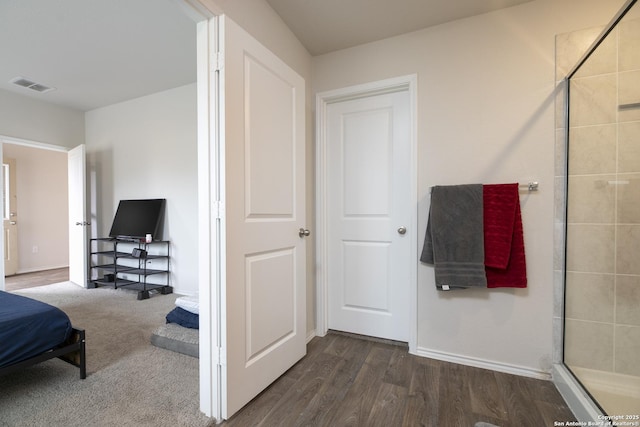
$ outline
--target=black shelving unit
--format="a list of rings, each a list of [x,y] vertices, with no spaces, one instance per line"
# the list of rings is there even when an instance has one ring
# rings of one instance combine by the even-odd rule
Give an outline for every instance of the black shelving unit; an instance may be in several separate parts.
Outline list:
[[[116,289],[120,288],[137,291],[137,300],[149,299],[151,290],[156,291],[161,294],[171,294],[173,290],[169,283],[170,273],[170,241],[154,241],[150,242],[115,238],[92,238],[90,242],[90,267],[88,288],[94,288],[106,286]],[[149,283],[148,279],[152,276],[161,277],[158,281],[163,283]],[[134,253],[136,249],[143,252],[142,256],[136,256]],[[153,264],[154,268],[148,268],[148,264]]]

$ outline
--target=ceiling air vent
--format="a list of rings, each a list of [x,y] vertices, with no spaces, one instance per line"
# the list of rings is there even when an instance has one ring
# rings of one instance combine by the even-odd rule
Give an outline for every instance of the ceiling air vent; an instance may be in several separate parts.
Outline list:
[[[10,83],[29,89],[33,90],[40,93],[45,93],[50,91],[55,90],[55,88],[40,84],[25,78],[21,77],[16,77],[10,81]]]

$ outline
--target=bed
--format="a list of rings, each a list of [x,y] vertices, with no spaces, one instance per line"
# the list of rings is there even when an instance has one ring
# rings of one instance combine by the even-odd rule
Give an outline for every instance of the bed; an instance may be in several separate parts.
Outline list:
[[[54,358],[59,358],[79,368],[81,380],[86,378],[85,338],[85,330],[73,328],[67,315],[61,310],[48,304],[25,297],[0,291],[0,376]]]

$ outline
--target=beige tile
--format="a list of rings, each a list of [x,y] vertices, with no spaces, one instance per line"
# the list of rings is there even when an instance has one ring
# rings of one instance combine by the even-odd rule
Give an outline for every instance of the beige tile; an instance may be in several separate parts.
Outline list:
[[[577,223],[610,224],[614,222],[615,214],[615,196],[616,186],[608,184],[615,181],[615,175],[587,175],[585,176],[570,176],[568,184],[568,213],[567,219],[568,223]]]
[[[640,172],[640,143],[637,142],[640,140],[640,121],[621,123],[618,126],[618,172]]]
[[[618,33],[617,29],[613,29],[589,57],[581,66],[574,76],[574,78],[584,77],[605,74],[617,72],[617,58],[618,54],[617,50],[618,44]]]
[[[565,181],[565,177],[556,177],[554,180],[555,189],[554,187],[554,211],[555,215],[554,218],[556,223],[563,223],[565,219]]]
[[[594,27],[592,28],[556,35],[556,81],[564,79],[568,73],[577,63],[602,31],[605,27]]]
[[[636,121],[640,120],[640,107],[634,106],[631,108],[624,108],[625,105],[634,104],[640,104],[640,70],[618,73],[619,81],[619,85],[618,102],[620,106],[618,118],[620,122]]]
[[[602,274],[578,273],[568,272],[566,279],[565,310],[565,317],[580,320],[587,320],[612,323],[614,320],[614,286],[615,276],[612,274]]]
[[[555,100],[554,104],[555,108],[555,129],[564,129],[566,126],[566,82],[559,82],[555,92]]]
[[[617,373],[636,376],[640,376],[640,327],[636,326],[623,326],[619,325],[615,327],[615,372]]]
[[[635,19],[633,20],[621,22],[618,27],[619,36],[618,59],[620,71],[624,71],[640,69],[640,49],[637,47],[640,46],[640,19]]]
[[[617,194],[617,222],[620,224],[640,224],[640,174],[620,174],[614,182],[616,182]]]
[[[553,290],[553,317],[562,317],[564,308],[564,294],[565,296],[564,276],[563,272],[559,270],[554,270],[553,277],[554,277]]]
[[[563,326],[564,322],[562,317],[554,317],[552,323],[553,333],[552,353],[553,363],[558,364],[563,362],[562,358],[563,342]]]
[[[616,122],[617,105],[617,78],[616,74],[608,74],[600,76],[572,79],[570,91],[570,127],[574,127],[604,124],[608,124]]]
[[[553,249],[553,266],[554,270],[564,270],[565,261],[564,263],[565,255],[565,226],[564,222],[555,222],[554,225],[554,231],[553,238],[554,242]]]
[[[620,72],[618,75],[619,81],[618,83],[619,87],[618,100],[620,105],[640,103],[640,70],[633,71]]]
[[[615,289],[616,301],[615,309],[616,323],[621,324],[640,326],[640,276],[632,276],[616,275],[616,285]]]
[[[631,108],[627,109],[620,109],[618,115],[618,122],[621,123],[627,122],[640,121],[640,108]]]
[[[616,124],[603,125],[571,128],[569,135],[570,140],[569,145],[569,161],[568,174],[575,175],[605,173],[616,173],[616,148],[617,128]]]
[[[606,371],[613,371],[613,325],[606,323],[600,323],[569,319],[565,320],[565,351],[564,356],[566,365]]]
[[[569,224],[567,228],[568,232],[567,239],[567,271],[602,273],[614,273],[614,241],[615,226],[609,225]]]
[[[619,274],[640,274],[640,225],[617,225],[617,231],[616,254],[616,272]]]
[[[566,172],[566,133],[564,129],[556,129],[555,150],[555,165],[554,174],[556,177],[561,176],[565,176]]]

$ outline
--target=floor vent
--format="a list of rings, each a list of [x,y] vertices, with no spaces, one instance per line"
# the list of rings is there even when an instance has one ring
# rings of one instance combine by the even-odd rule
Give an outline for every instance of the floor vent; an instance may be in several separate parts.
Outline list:
[[[50,91],[55,90],[55,88],[31,81],[31,80],[21,77],[17,77],[9,81],[10,83],[29,89],[33,90],[40,93],[45,93]]]

